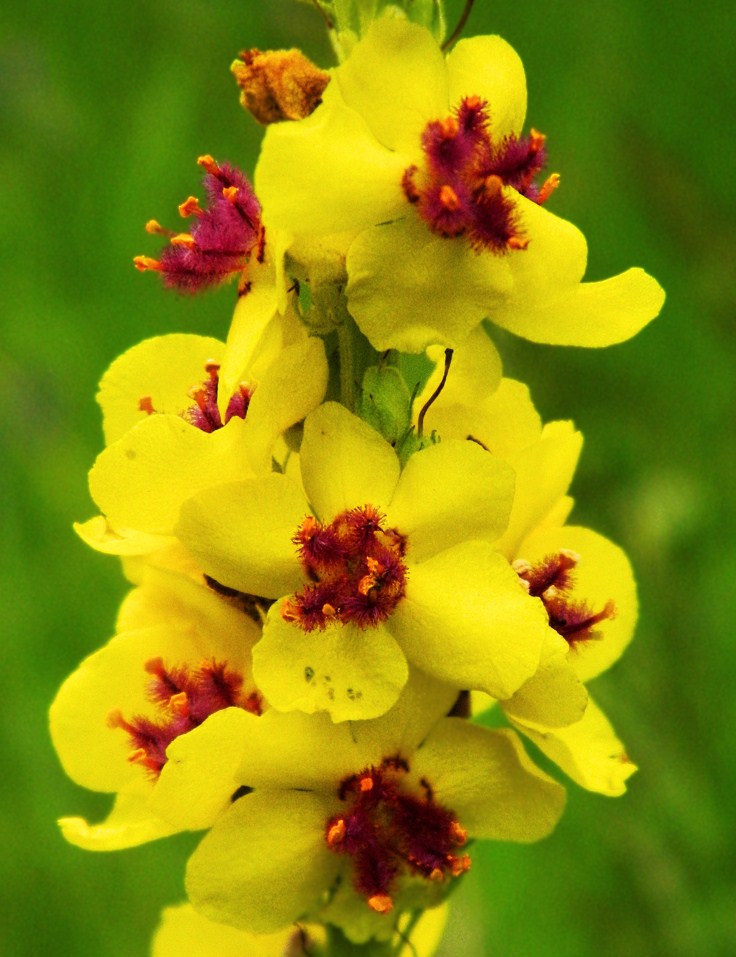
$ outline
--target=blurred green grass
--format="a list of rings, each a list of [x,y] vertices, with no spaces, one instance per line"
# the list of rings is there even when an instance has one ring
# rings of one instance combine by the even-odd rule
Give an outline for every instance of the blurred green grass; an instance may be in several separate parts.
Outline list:
[[[646,266],[666,287],[669,299],[662,317],[630,343],[601,352],[545,348],[498,336],[508,372],[528,380],[545,418],[574,418],[587,441],[575,485],[577,521],[597,528],[628,548],[639,572],[642,611],[638,637],[621,663],[594,688],[641,769],[625,798],[612,802],[571,787],[568,811],[554,836],[537,846],[485,845],[460,892],[445,956],[722,957],[736,953],[736,825],[732,808],[736,774],[731,732],[736,723],[734,432],[733,272],[734,268],[733,111],[731,5],[721,1],[697,8],[690,1],[502,3],[478,0],[466,32],[500,32],[526,61],[530,95],[529,122],[548,134],[553,167],[564,175],[553,208],[582,227],[590,241],[590,278],[601,278],[635,263]],[[57,687],[82,657],[108,638],[124,586],[115,563],[88,551],[70,532],[71,522],[92,515],[85,473],[102,443],[94,394],[100,374],[116,354],[145,336],[175,330],[224,335],[232,302],[228,290],[192,302],[163,294],[153,277],[135,275],[130,256],[157,249],[141,228],[149,217],[173,222],[177,203],[198,187],[196,156],[206,151],[252,170],[261,133],[239,107],[228,65],[240,48],[299,45],[324,63],[329,55],[317,16],[289,0],[88,4],[72,0],[58,6],[29,0],[4,11],[0,39],[0,143],[2,336],[0,378],[2,384],[3,632],[8,667],[2,693],[0,953],[20,957],[51,953],[127,957],[144,954],[161,905],[180,899],[183,864],[196,838],[187,836],[120,854],[95,856],[64,845],[53,822],[61,814],[103,815],[107,800],[74,787],[62,774],[47,738],[46,711]]]

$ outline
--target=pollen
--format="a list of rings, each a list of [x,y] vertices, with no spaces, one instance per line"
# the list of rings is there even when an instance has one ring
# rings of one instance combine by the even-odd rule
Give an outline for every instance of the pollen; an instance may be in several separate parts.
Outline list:
[[[439,199],[442,206],[451,211],[459,209],[461,204],[458,196],[454,189],[448,185],[444,185],[440,188]]]
[[[327,836],[327,840],[328,846],[332,848],[342,843],[346,834],[346,829],[345,822],[341,817],[328,829]]]
[[[336,623],[352,623],[362,628],[378,625],[392,613],[397,603],[404,597],[407,571],[403,561],[407,540],[395,529],[386,527],[384,517],[370,504],[338,514],[330,523],[320,523],[313,515],[306,516],[291,539],[298,551],[304,574],[305,586],[284,602],[281,613],[284,620],[297,623],[306,633]]]
[[[370,908],[376,912],[381,914],[385,914],[391,911],[393,907],[393,902],[390,896],[383,894],[378,894],[370,897],[367,902]]]
[[[193,215],[195,216],[199,216],[203,215],[203,211],[200,206],[197,197],[190,195],[185,201],[178,206],[178,212],[182,218],[187,218]]]
[[[236,202],[238,195],[238,188],[234,186],[230,186],[222,188],[222,194],[225,199],[229,202],[234,204]]]

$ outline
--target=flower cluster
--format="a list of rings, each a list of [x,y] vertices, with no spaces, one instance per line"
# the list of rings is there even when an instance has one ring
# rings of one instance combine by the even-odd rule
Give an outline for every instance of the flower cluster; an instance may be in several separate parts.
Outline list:
[[[148,338],[113,362],[99,385],[106,443],[90,472],[90,491],[100,514],[76,528],[91,548],[119,557],[132,589],[122,605],[113,638],[67,678],[51,708],[51,734],[66,772],[81,785],[116,796],[106,821],[61,820],[66,839],[89,849],[119,849],[189,829],[206,831],[186,870],[187,904],[166,910],[152,953],[243,954],[432,954],[442,931],[445,898],[472,865],[474,840],[537,841],[551,832],[563,811],[565,788],[536,766],[524,747],[525,738],[579,785],[602,794],[620,795],[634,767],[586,684],[620,657],[634,631],[637,598],[631,569],[623,551],[593,530],[569,524],[569,491],[583,439],[569,421],[542,423],[524,384],[505,377],[485,319],[538,342],[601,346],[630,337],[659,312],[664,293],[640,268],[601,282],[583,283],[587,247],[580,231],[548,210],[560,176],[546,173],[546,137],[525,131],[526,85],[520,58],[499,36],[461,40],[446,54],[434,4],[419,14],[356,1],[343,7],[362,15],[346,24],[330,3],[322,6],[342,62],[322,71],[297,51],[244,51],[233,66],[243,104],[266,129],[254,184],[232,164],[201,157],[207,205],[190,196],[179,208],[194,226],[179,234],[150,221],[146,231],[169,238],[159,258],[136,256],[137,268],[160,273],[166,287],[191,294],[234,278],[238,304],[224,341],[188,333]]]

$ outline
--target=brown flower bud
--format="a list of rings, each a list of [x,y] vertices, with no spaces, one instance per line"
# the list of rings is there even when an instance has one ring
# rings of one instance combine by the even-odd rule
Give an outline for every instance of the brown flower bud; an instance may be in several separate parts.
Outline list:
[[[265,125],[286,120],[298,120],[309,116],[319,104],[322,94],[330,79],[329,73],[320,69],[297,49],[262,52],[256,49],[242,51],[232,65],[231,69],[241,90],[240,102],[254,117],[258,122]]]

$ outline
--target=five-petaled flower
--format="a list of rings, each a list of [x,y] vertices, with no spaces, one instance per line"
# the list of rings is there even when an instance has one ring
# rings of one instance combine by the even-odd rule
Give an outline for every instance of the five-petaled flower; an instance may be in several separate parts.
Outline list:
[[[256,171],[256,188],[273,224],[296,235],[347,233],[355,237],[347,248],[348,307],[375,348],[419,352],[432,342],[454,347],[485,317],[519,335],[546,343],[601,346],[627,339],[658,314],[665,298],[659,284],[639,268],[600,282],[582,283],[588,251],[582,232],[542,206],[558,182],[554,176],[538,182],[546,151],[542,134],[521,135],[526,109],[526,83],[522,63],[509,44],[494,35],[460,41],[445,59],[428,30],[400,19],[383,18],[375,21],[344,63],[335,69],[320,106],[306,120],[269,127]]]

